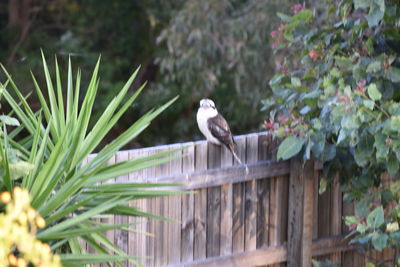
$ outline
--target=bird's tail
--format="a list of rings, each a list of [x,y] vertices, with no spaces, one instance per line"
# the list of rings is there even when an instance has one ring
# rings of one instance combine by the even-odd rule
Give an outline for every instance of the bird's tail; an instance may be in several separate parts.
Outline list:
[[[235,143],[230,146],[229,147],[229,148],[237,162],[240,164],[243,164],[238,155],[236,154],[238,153],[236,144]]]
[[[239,157],[237,153],[237,148],[236,143],[233,143],[232,145],[228,147],[229,149],[232,153],[237,162],[241,165],[243,164]],[[249,170],[247,165],[245,166],[246,170],[246,176],[249,172]]]
[[[238,162],[239,164],[243,164],[239,157],[238,156],[236,152],[237,151],[232,151],[234,157]]]

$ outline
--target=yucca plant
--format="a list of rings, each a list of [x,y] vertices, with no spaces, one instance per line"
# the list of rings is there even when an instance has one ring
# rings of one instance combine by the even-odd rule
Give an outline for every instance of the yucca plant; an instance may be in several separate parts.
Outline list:
[[[92,109],[96,99],[96,94],[99,84],[98,74],[100,59],[97,63],[85,94],[80,104],[81,70],[77,71],[75,82],[73,79],[73,71],[69,60],[66,87],[62,85],[59,65],[55,59],[55,86],[53,82],[45,58],[42,52],[44,72],[47,90],[47,100],[33,73],[32,78],[41,107],[39,111],[33,111],[5,68],[1,66],[7,78],[0,88],[7,103],[11,106],[13,114],[21,124],[10,121],[15,127],[7,134],[6,127],[3,127],[0,145],[1,158],[0,187],[11,192],[13,186],[20,185],[28,190],[32,199],[32,205],[46,221],[46,227],[37,232],[37,239],[48,242],[52,250],[60,254],[64,266],[104,262],[115,262],[122,266],[122,261],[127,259],[137,264],[134,257],[130,257],[103,236],[103,231],[115,229],[128,230],[129,225],[123,224],[108,225],[93,219],[108,214],[134,216],[152,216],[127,205],[133,199],[178,193],[170,190],[150,190],[149,187],[164,185],[140,184],[101,184],[109,179],[158,164],[164,163],[171,159],[170,152],[162,153],[147,157],[133,159],[111,165],[106,165],[110,158],[119,150],[148,127],[152,120],[173,103],[176,98],[155,109],[151,110],[135,122],[123,133],[95,154],[93,159],[86,164],[82,164],[132,104],[143,89],[144,85],[130,96],[128,92],[138,72],[138,68],[132,75],[117,95],[111,101],[93,127],[89,127]],[[88,245],[92,247],[96,254],[86,254],[78,238],[84,239]],[[20,166],[20,175],[14,177],[12,165],[19,162],[24,164]],[[19,156],[11,159],[10,154]],[[8,124],[2,120],[0,124]]]

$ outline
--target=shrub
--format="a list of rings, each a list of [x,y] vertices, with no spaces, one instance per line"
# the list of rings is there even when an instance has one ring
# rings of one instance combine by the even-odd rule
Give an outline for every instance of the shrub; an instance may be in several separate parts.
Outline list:
[[[104,231],[116,229],[128,230],[130,224],[118,224],[112,225],[92,220],[101,215],[152,216],[127,205],[133,199],[172,194],[179,192],[163,190],[151,191],[151,187],[159,187],[163,185],[149,184],[100,184],[110,179],[170,160],[169,152],[141,158],[136,158],[110,165],[106,164],[115,153],[149,126],[152,120],[174,102],[175,98],[158,108],[151,110],[138,120],[132,123],[128,129],[99,151],[89,163],[83,164],[84,160],[93,152],[102,140],[133,103],[144,86],[139,89],[133,94],[128,93],[138,71],[137,69],[119,92],[108,105],[101,116],[94,122],[94,126],[90,129],[91,112],[96,99],[96,94],[99,84],[98,74],[99,66],[98,61],[81,104],[80,69],[74,83],[71,64],[69,62],[65,92],[62,87],[60,71],[56,60],[56,83],[54,87],[44,56],[42,55],[48,98],[47,102],[42,91],[32,74],[33,81],[41,106],[39,111],[33,111],[7,71],[3,68],[8,80],[0,86],[0,90],[18,120],[3,116],[0,149],[0,188],[10,192],[17,185],[27,189],[32,199],[31,204],[45,220],[46,226],[35,234],[38,239],[48,243],[52,251],[58,252],[64,265],[74,266],[84,264],[116,261],[122,267],[121,261],[127,259],[136,264],[134,256],[129,257],[126,253],[108,241],[103,234]],[[85,240],[89,246],[95,250],[97,254],[86,254],[77,238]],[[6,125],[15,126],[8,134]]]
[[[269,118],[263,125],[276,136],[284,139],[278,150],[278,158],[287,159],[300,154],[305,160],[313,157],[324,162],[324,169],[328,178],[338,171],[342,180],[345,200],[350,201],[357,200],[355,216],[346,218],[346,222],[356,234],[352,241],[366,247],[371,246],[378,251],[386,247],[400,247],[400,233],[398,226],[400,216],[399,195],[400,183],[396,181],[399,176],[400,144],[400,29],[400,2],[379,0],[342,0],[331,3],[323,10],[310,10],[301,5],[296,6],[292,15],[278,14],[282,21],[280,28],[271,33],[274,38],[275,52],[283,55],[283,59],[275,76],[269,81],[275,96],[263,101],[264,107],[269,113]],[[382,183],[386,173],[390,174],[393,185],[389,188]]]

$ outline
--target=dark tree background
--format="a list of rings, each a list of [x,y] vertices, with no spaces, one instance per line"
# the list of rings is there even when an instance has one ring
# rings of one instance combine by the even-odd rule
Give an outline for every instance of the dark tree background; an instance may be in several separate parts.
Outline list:
[[[18,85],[27,93],[34,88],[29,76],[31,70],[42,80],[40,48],[49,59],[55,54],[64,67],[70,54],[75,66],[80,65],[83,75],[88,77],[100,53],[102,58],[100,74],[101,80],[99,91],[102,101],[95,103],[95,115],[103,112],[105,103],[116,94],[132,71],[141,64],[141,71],[136,81],[136,86],[146,81],[150,82],[136,105],[131,108],[130,114],[121,120],[111,139],[150,108],[160,104],[176,95],[180,95],[178,102],[157,120],[131,147],[192,140],[202,138],[194,121],[199,99],[206,97],[214,99],[221,113],[228,119],[235,134],[259,130],[264,115],[260,110],[260,100],[269,96],[268,81],[272,74],[275,64],[272,58],[270,32],[277,27],[276,11],[289,11],[293,1],[253,0],[142,0],[135,1],[121,0],[116,1],[102,0],[11,0],[0,2],[0,61],[12,74]],[[39,109],[38,101],[32,97],[29,101],[34,108]]]

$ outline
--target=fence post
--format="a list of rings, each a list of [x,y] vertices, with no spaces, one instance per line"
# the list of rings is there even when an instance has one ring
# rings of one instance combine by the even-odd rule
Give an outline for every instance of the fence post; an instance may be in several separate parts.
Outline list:
[[[313,217],[313,206],[315,197],[315,193],[313,189],[314,167],[314,161],[310,160],[304,163],[298,159],[292,159],[290,165],[289,192],[288,230],[288,242],[287,267],[293,267],[297,266],[304,267],[311,267],[312,251]]]

